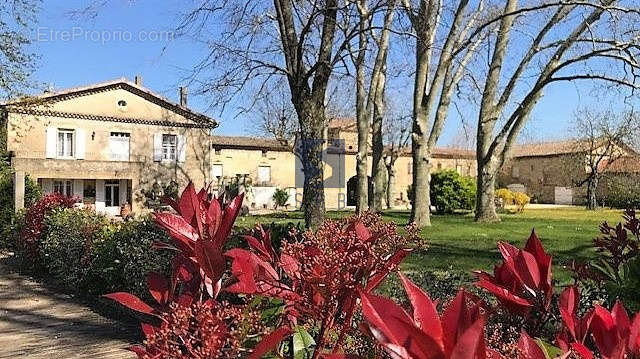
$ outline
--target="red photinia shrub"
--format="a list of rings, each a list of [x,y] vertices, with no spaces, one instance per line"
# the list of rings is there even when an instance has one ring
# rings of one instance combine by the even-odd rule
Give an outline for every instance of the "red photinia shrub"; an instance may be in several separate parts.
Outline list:
[[[46,215],[56,208],[72,208],[77,199],[63,195],[58,193],[52,193],[44,196],[26,210],[24,226],[20,234],[20,247],[26,251],[28,258],[36,264],[40,256],[39,243],[43,229],[43,223]]]
[[[361,293],[362,309],[370,332],[393,358],[432,359],[471,359],[500,358],[499,354],[485,346],[484,327],[486,319],[482,301],[461,289],[455,298],[444,311],[442,315],[438,314],[435,304],[427,294],[405,277],[401,276],[402,282],[413,309],[413,314],[409,313],[389,299],[370,294],[365,292]]]
[[[625,224],[619,223],[616,227],[611,227],[606,221],[601,225],[600,229],[602,236],[594,240],[594,245],[597,251],[601,254],[600,259],[605,264],[606,272],[617,276],[620,270],[621,265],[640,254],[640,219],[637,218],[634,210],[629,209],[625,211],[624,216]]]
[[[152,307],[131,294],[121,292],[104,295],[135,311],[146,314],[152,321],[141,324],[147,340],[144,347],[138,346],[130,348],[141,357],[166,358],[215,358],[221,351],[228,352],[238,349],[240,345],[236,332],[229,320],[234,321],[232,313],[249,313],[244,309],[238,309],[234,312],[231,307],[214,302],[221,287],[222,276],[226,268],[226,262],[221,249],[228,239],[232,227],[241,207],[243,196],[238,196],[225,206],[215,199],[210,201],[206,189],[196,193],[194,186],[190,183],[182,194],[178,202],[168,201],[178,214],[162,212],[154,214],[155,221],[169,232],[174,246],[166,243],[157,243],[156,247],[176,250],[176,255],[173,260],[173,268],[170,278],[151,272],[147,278],[149,291],[158,304]],[[254,325],[256,321],[242,317]]]
[[[592,319],[594,314],[593,310],[589,311],[581,318],[578,316],[578,312],[580,300],[580,294],[578,289],[574,286],[570,286],[562,292],[558,300],[558,306],[565,327],[561,331],[556,340],[559,347],[565,351],[572,349],[587,359],[590,352],[585,345],[590,329]]]
[[[383,222],[378,214],[369,213],[343,221],[326,221],[316,232],[307,231],[295,240],[284,241],[280,255],[276,254],[271,245],[269,235],[259,227],[252,236],[245,236],[252,250],[232,249],[225,254],[232,259],[232,274],[237,282],[225,289],[234,293],[253,294],[285,300],[285,311],[292,326],[296,324],[298,318],[312,320],[320,328],[316,341],[316,350],[321,351],[327,347],[340,348],[345,337],[352,329],[352,319],[356,308],[358,291],[369,292],[376,288],[389,273],[394,270],[410,251],[407,246],[418,238],[411,226],[406,237],[397,233],[395,224]],[[327,343],[329,332],[337,332],[337,337],[332,344]]]
[[[533,230],[523,250],[504,242],[498,243],[498,248],[503,258],[503,262],[495,267],[493,275],[480,271],[475,272],[478,278],[477,286],[486,290],[495,295],[502,307],[512,313],[528,318],[530,313],[534,312],[536,316],[543,315],[548,312],[552,297],[553,290],[552,283],[552,269],[551,265],[552,259],[544,250],[534,231]],[[534,318],[533,328],[539,325],[545,321],[540,318]]]
[[[171,304],[169,310],[160,316],[161,322],[158,328],[143,323],[143,330],[145,337],[144,345],[132,346],[131,350],[137,353],[140,358],[186,358],[204,359],[223,358],[239,358],[245,356],[247,346],[258,336],[265,334],[266,328],[261,322],[260,312],[241,306],[209,300],[205,302],[195,302],[191,306]]]

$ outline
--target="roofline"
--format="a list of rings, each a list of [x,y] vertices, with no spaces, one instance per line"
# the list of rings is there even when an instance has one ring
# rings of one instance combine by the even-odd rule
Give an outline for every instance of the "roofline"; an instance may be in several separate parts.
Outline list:
[[[51,93],[45,93],[24,98],[6,101],[0,104],[0,107],[7,109],[11,112],[16,112],[10,108],[13,105],[37,103],[38,98],[44,102],[53,102],[64,99],[82,96],[88,93],[104,91],[113,88],[127,88],[133,92],[143,97],[150,96],[158,101],[151,101],[162,106],[163,104],[175,112],[194,122],[207,122],[212,123],[206,127],[215,128],[220,124],[217,121],[206,115],[192,110],[186,107],[172,101],[158,94],[147,88],[130,81],[123,77],[118,79],[88,85],[79,87],[70,88]]]

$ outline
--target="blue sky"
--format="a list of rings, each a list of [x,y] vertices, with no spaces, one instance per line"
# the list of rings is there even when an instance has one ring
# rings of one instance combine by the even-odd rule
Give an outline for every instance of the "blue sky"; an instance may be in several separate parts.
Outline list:
[[[189,68],[202,56],[202,46],[184,38],[166,40],[166,34],[178,21],[185,0],[165,0],[161,1],[141,0],[112,0],[93,18],[73,19],[68,13],[73,10],[81,9],[86,1],[71,0],[65,1],[44,0],[38,28],[34,29],[35,49],[41,56],[36,77],[38,81],[51,84],[58,89],[85,85],[121,77],[132,79],[137,74],[143,76],[145,86],[166,97],[177,101],[177,88],[185,83],[180,69]],[[567,136],[567,125],[578,106],[589,106],[595,104],[608,106],[608,100],[596,102],[584,84],[557,84],[546,89],[544,98],[539,102],[526,131],[526,136],[536,139],[555,139]],[[194,110],[201,111],[221,120],[221,127],[215,132],[225,134],[252,134],[252,123],[248,115],[238,116],[232,107],[222,113],[214,110],[207,110],[208,98],[191,96],[188,103]],[[447,144],[459,129],[461,121],[456,114],[452,114],[439,144]],[[91,39],[106,30],[111,38],[104,42]],[[74,35],[70,40],[62,38],[65,31]],[[406,77],[406,89],[411,87],[413,79]],[[147,39],[156,35],[157,39]],[[406,96],[408,102],[411,96]]]

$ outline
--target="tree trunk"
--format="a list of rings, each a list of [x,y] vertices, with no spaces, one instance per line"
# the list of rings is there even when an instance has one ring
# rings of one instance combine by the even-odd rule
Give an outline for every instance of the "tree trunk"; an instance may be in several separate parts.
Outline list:
[[[479,170],[477,178],[477,192],[476,201],[475,220],[479,222],[496,222],[501,221],[496,212],[495,203],[495,187],[496,173],[488,166],[478,166],[478,170]]]
[[[598,208],[597,197],[597,192],[598,180],[597,176],[591,176],[587,182],[587,199],[586,208],[589,210],[595,210]]]
[[[373,131],[373,135],[372,139],[373,145],[372,162],[372,176],[374,189],[373,194],[373,210],[377,212],[382,211],[387,186],[386,185],[386,177],[387,171],[383,159],[383,142],[382,123],[383,119],[381,114],[374,110]]]
[[[413,149],[413,183],[412,181],[413,192],[411,217],[410,222],[415,224],[419,228],[430,226],[430,168],[429,157],[427,152],[426,139],[424,136],[416,136],[416,131],[414,131],[413,141],[412,145]]]
[[[315,228],[322,224],[325,214],[324,175],[324,170],[322,154],[325,145],[324,116],[324,105],[322,100],[318,101],[311,96],[301,96],[298,100],[294,102],[300,125],[300,139],[297,147],[303,168],[304,176],[304,183],[302,205],[302,209],[304,214],[306,228]]]
[[[393,162],[388,166],[387,167],[387,171],[388,177],[386,189],[386,203],[387,209],[393,209],[393,193],[395,189],[395,173],[394,164]]]

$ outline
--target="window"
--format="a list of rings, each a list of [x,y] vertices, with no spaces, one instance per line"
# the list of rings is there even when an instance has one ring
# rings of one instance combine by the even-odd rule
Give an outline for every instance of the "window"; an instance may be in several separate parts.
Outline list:
[[[442,169],[442,163],[438,163],[437,165],[437,169],[440,170]]]
[[[73,141],[74,131],[72,130],[59,129],[57,133],[58,137],[57,138],[57,157],[73,157]]]
[[[512,169],[512,177],[514,178],[518,178],[519,176],[519,167],[515,166]]]
[[[215,148],[215,155],[221,155],[221,151],[223,151],[219,148]]]
[[[68,196],[73,196],[73,181],[71,180],[54,180],[53,183],[53,189],[54,193],[63,194],[61,195]]]
[[[162,137],[162,160],[176,160],[177,152],[177,135],[163,134]]]
[[[130,134],[122,132],[111,132],[109,143],[110,152],[110,156],[112,160],[119,161],[129,161],[130,138]]]
[[[270,183],[271,181],[271,167],[269,166],[259,166],[258,169],[258,182],[261,183]]]
[[[262,157],[267,157],[267,150],[262,150]]]
[[[115,207],[120,205],[119,197],[119,193],[120,185],[119,180],[105,180],[105,207]]]
[[[213,180],[217,180],[222,179],[223,175],[223,165],[221,164],[213,164],[212,167],[212,178]]]

